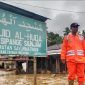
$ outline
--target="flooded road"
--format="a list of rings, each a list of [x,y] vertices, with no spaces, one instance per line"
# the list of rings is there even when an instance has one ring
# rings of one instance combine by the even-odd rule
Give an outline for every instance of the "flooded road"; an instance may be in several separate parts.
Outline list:
[[[34,85],[33,82],[34,82],[34,78],[33,74],[31,74],[25,75],[27,74],[18,75],[12,74],[5,72],[2,71],[2,74],[0,71],[1,76],[0,74],[0,85]],[[68,85],[67,76],[67,74],[62,74],[64,75],[60,74],[55,74],[57,75],[53,74],[37,74],[37,85]],[[76,79],[75,81],[75,85],[78,85]]]

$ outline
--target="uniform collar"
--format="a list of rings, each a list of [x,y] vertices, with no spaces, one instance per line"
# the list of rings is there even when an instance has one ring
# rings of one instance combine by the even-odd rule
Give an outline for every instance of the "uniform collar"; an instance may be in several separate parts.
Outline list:
[[[69,35],[74,36],[70,31]],[[77,32],[75,36],[78,36],[79,34]]]

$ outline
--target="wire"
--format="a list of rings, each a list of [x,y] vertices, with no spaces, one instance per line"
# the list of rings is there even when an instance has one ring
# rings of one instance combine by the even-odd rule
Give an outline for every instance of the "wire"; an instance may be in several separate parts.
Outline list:
[[[18,4],[25,5],[29,6],[34,7],[45,9],[48,9],[58,11],[68,12],[73,13],[85,13],[85,12],[74,11],[68,10],[55,9],[51,8],[44,7],[38,6],[35,5],[35,6],[28,4],[19,3],[12,1],[10,1],[15,3]],[[5,1],[7,0],[2,0]]]

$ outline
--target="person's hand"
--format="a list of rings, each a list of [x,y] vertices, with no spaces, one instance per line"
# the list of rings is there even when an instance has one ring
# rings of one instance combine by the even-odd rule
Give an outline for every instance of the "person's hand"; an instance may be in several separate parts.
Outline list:
[[[66,60],[65,59],[61,59],[62,63],[65,64]]]

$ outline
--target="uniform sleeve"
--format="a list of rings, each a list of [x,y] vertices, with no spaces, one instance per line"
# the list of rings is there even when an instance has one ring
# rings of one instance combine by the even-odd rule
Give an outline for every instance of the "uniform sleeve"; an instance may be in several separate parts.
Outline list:
[[[67,47],[67,36],[65,36],[63,40],[61,51],[61,59],[66,59]]]
[[[84,55],[85,57],[85,39],[84,37],[83,43]]]

